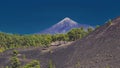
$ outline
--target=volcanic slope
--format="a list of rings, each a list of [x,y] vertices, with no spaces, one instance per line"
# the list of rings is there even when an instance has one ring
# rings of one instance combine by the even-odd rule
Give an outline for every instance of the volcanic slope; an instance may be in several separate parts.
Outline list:
[[[58,50],[53,53],[51,57],[55,64],[57,68],[108,68],[106,67],[115,68],[120,68],[120,17],[116,18],[102,26],[98,28],[90,34],[81,40],[79,40],[73,43],[68,47],[65,49]]]

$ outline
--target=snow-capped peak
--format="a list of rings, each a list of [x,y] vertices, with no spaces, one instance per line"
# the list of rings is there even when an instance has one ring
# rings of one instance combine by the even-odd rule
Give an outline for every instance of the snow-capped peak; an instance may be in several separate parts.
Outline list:
[[[66,24],[64,23],[73,24],[77,24],[75,25],[79,24],[68,17],[66,17],[57,24]]]
[[[66,17],[62,20],[72,20],[68,17]]]

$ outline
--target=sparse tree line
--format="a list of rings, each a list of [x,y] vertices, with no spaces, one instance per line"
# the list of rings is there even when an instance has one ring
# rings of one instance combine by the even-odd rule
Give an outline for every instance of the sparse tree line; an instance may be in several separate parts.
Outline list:
[[[57,34],[53,35],[47,34],[38,34],[26,35],[12,34],[1,32],[0,33],[0,52],[3,52],[4,50],[16,48],[23,47],[36,46],[49,47],[52,42],[59,41],[74,41],[78,39],[80,39],[87,35],[88,34],[94,30],[91,28],[87,28],[89,29],[85,30],[82,28],[75,28],[71,30],[67,33],[65,34]]]
[[[18,51],[14,50],[12,54],[12,56],[10,60],[10,65],[8,66],[2,67],[5,68],[40,68],[40,64],[39,61],[35,60],[32,61],[24,65],[21,65],[20,59],[16,56],[18,56]]]
[[[14,50],[12,54],[12,56],[10,60],[10,64],[11,65],[7,66],[1,68],[41,68],[41,65],[39,61],[37,60],[32,60],[31,62],[24,64],[26,65],[21,65],[20,59],[18,58],[18,54],[19,54],[17,50]],[[57,68],[53,62],[52,60],[49,60],[47,64],[47,68]],[[75,64],[74,68],[85,68],[83,67],[82,67],[79,61]],[[106,65],[105,68],[110,68],[110,66],[108,65]]]
[[[41,68],[40,62],[37,60],[32,60],[31,62],[24,64],[26,65],[21,65],[21,62],[19,58],[18,59],[18,54],[19,54],[17,50],[13,50],[12,56],[10,60],[10,65],[8,66],[2,67],[5,68]],[[56,68],[51,59],[50,61],[49,59],[47,68]],[[25,59],[25,58],[24,57],[24,59]]]

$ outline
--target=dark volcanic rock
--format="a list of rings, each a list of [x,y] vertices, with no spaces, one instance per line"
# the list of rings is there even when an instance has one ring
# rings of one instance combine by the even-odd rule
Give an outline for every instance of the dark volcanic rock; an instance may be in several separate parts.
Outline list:
[[[120,49],[120,17],[117,18],[113,20],[112,19],[112,24],[108,23],[104,25],[97,29],[93,32],[81,40],[79,40],[75,42],[65,49],[63,49],[59,50],[54,53],[53,52],[52,58],[56,64],[56,67],[59,68],[104,68],[108,67],[113,68],[119,68],[120,66],[120,53],[119,55]],[[58,60],[59,58],[59,62]]]

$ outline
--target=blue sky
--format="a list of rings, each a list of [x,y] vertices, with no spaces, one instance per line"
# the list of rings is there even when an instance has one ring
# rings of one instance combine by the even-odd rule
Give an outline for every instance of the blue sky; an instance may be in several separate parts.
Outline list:
[[[63,19],[65,17],[69,17],[74,20],[78,22],[78,23],[85,24],[93,25],[93,26],[97,25],[101,25],[109,19],[116,18],[114,17],[120,16],[120,1],[118,0],[1,0],[0,3],[0,30],[4,32],[11,33],[28,34],[37,33],[49,27]]]

